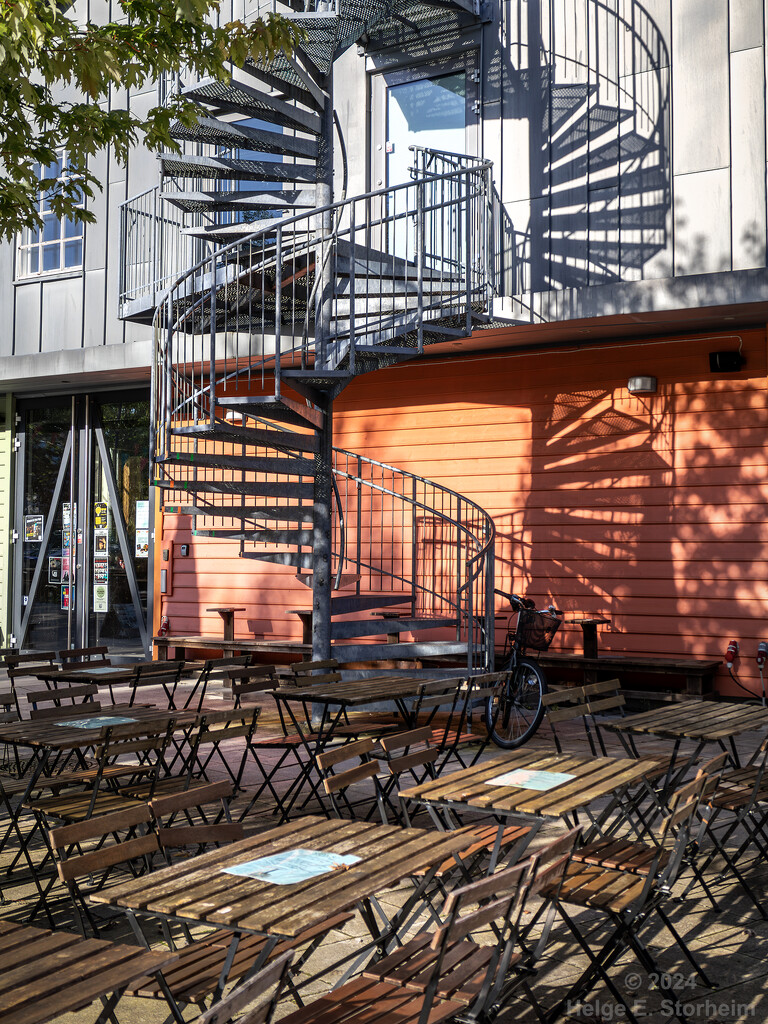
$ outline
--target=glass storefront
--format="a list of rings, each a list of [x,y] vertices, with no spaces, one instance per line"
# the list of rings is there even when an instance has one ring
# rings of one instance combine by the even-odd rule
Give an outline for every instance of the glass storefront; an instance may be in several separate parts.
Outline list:
[[[151,554],[151,513],[149,495],[149,396],[145,390],[19,402],[17,485],[15,511],[17,540],[15,562],[14,632],[20,649],[57,650],[105,643],[113,655],[142,656],[148,649],[147,620]]]

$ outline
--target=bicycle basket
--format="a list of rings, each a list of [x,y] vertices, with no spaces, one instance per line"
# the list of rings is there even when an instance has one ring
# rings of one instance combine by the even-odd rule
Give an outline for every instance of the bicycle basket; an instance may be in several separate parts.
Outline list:
[[[544,651],[548,649],[562,621],[554,616],[543,614],[533,609],[522,608],[519,613],[517,625],[517,635],[523,647],[540,651]]]

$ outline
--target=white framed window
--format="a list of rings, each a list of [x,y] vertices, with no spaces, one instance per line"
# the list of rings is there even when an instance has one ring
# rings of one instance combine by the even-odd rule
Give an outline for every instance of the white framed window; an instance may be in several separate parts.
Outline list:
[[[38,210],[43,222],[42,228],[26,228],[22,230],[17,249],[17,277],[23,278],[55,272],[80,269],[83,262],[83,223],[69,218],[61,217],[51,209],[50,199],[56,188],[55,183],[40,188]],[[42,167],[38,164],[36,168],[39,180],[50,179],[61,181],[68,173],[68,154],[63,148],[58,152],[56,161],[48,167]]]

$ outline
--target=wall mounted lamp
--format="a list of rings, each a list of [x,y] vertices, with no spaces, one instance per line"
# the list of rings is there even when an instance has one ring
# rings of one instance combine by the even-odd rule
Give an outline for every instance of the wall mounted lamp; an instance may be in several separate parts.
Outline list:
[[[633,376],[628,379],[627,384],[627,388],[631,394],[655,393],[657,390],[657,378],[650,376]]]

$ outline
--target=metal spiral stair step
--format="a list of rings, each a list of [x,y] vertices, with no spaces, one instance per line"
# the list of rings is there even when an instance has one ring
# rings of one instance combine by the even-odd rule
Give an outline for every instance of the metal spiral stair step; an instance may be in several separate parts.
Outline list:
[[[162,172],[165,176],[219,179],[312,183],[316,181],[318,172],[315,163],[284,163],[280,161],[263,161],[230,157],[190,156],[164,153],[159,156]]]
[[[316,159],[318,152],[318,141],[316,135],[308,138],[299,135],[268,131],[264,129],[255,128],[237,121],[229,122],[207,116],[200,116],[192,127],[178,122],[173,123],[170,128],[170,136],[179,141],[195,142],[263,153],[284,153],[309,159]]]
[[[368,636],[372,637],[400,632],[412,632],[432,629],[456,627],[456,617],[425,617],[423,618],[383,619],[379,620],[370,618],[363,620],[333,620],[331,626],[331,639],[353,639]]]
[[[157,462],[163,464],[182,464],[191,468],[198,467],[202,469],[233,469],[296,476],[312,476],[314,472],[314,461],[300,458],[289,459],[276,457],[240,456],[221,454],[213,455],[182,451],[177,451],[166,458],[157,458]],[[185,482],[180,480],[176,487],[183,487]]]
[[[264,91],[259,87],[234,79],[229,82],[222,82],[209,77],[182,90],[182,95],[216,111],[242,114],[249,118],[257,118],[262,121],[278,124],[284,127],[319,135],[322,130],[322,119],[315,110],[305,110],[300,107]]]
[[[216,405],[226,409],[294,425],[309,425],[321,428],[325,418],[322,410],[296,402],[284,396],[243,396],[241,397],[217,397]]]
[[[468,646],[466,642],[456,641],[416,641],[390,644],[344,644],[336,643],[331,650],[331,655],[342,664],[356,661],[404,660],[423,657],[462,656],[467,654]]]
[[[294,101],[322,113],[329,98],[327,91],[316,81],[317,69],[310,70],[301,66],[299,50],[293,58],[283,54],[276,54],[268,68],[248,61],[238,70],[249,78],[253,87],[278,99]]]
[[[192,536],[217,539],[262,543],[273,545],[296,547],[311,547],[313,543],[313,530],[279,530],[267,528],[246,530],[241,529],[210,528],[212,529],[193,529]]]
[[[396,605],[406,605],[410,607],[410,595],[402,594],[380,594],[340,595],[331,599],[331,609],[332,615],[343,615],[381,608],[387,608]]]
[[[229,495],[251,497],[285,498],[300,500],[304,499],[312,500],[314,491],[313,484],[295,481],[273,480],[255,480],[233,481],[209,480],[191,480],[178,482],[169,486],[167,481],[159,481],[165,490],[179,490],[185,493],[201,495]]]
[[[239,505],[226,506],[196,505],[181,505],[172,507],[166,504],[164,508],[169,512],[199,517],[207,517],[225,519],[261,519],[275,521],[313,522],[313,504],[303,506],[297,505],[263,506],[253,505],[249,506]]]
[[[316,192],[314,188],[296,190],[292,189],[241,191],[243,190],[163,193],[163,197],[175,206],[190,213],[222,211],[268,212],[272,211],[289,215],[303,209],[313,209],[316,204]],[[251,231],[260,224],[256,223],[244,224],[243,228]]]
[[[319,445],[317,436],[311,433],[303,434],[282,430],[268,430],[218,423],[210,424],[206,423],[172,428],[171,432],[173,436],[187,437],[219,441],[224,443],[262,447],[267,446],[282,451],[296,451],[314,453],[318,451]]]

